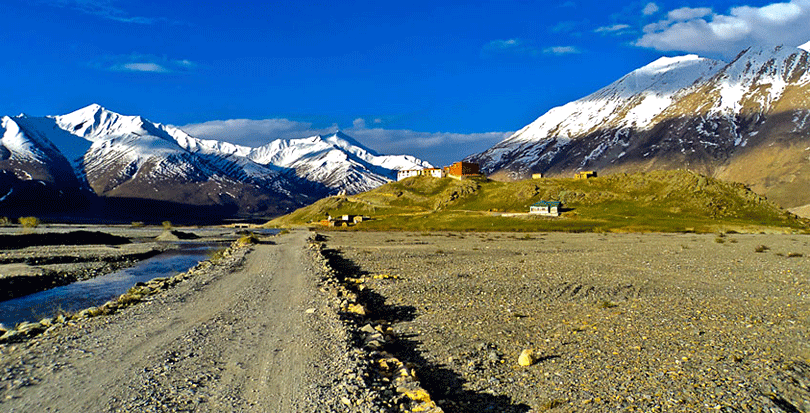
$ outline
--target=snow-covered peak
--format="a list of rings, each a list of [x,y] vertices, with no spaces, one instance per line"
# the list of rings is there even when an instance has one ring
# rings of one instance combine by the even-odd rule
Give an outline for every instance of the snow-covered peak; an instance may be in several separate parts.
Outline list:
[[[706,79],[712,76],[723,67],[724,63],[720,61],[700,57],[695,54],[675,57],[662,57],[628,74],[612,84],[584,99],[600,99],[611,96],[627,98],[641,93],[663,95],[671,95],[682,89],[687,87],[702,79]]]
[[[0,136],[0,145],[8,151],[10,156],[15,158],[19,157],[32,158],[36,158],[39,153],[39,149],[28,139],[19,126],[11,117],[3,116],[0,120],[0,132],[3,132]]]
[[[643,67],[636,70],[636,72],[643,72],[656,74],[672,70],[684,66],[690,66],[696,63],[707,60],[706,59],[694,54],[690,54],[681,56],[669,57],[664,56]]]
[[[151,132],[148,127],[152,126],[140,116],[126,116],[108,110],[97,104],[93,104],[65,115],[54,117],[59,127],[73,134],[93,142],[113,136],[132,134],[142,135]]]
[[[618,80],[594,93],[581,99],[553,109],[500,143],[496,147],[509,146],[514,143],[542,140],[553,137],[562,139],[559,143],[567,142],[569,137],[602,127],[611,127],[617,130],[628,127],[644,128],[651,124],[653,119],[676,100],[676,95],[698,83],[714,76],[726,64],[720,61],[704,58],[694,55],[675,57],[663,57],[624,76]]]
[[[420,169],[432,166],[428,163],[408,155],[379,155],[342,132],[338,132],[325,136],[318,135],[297,139],[279,139],[252,150],[248,156],[252,161],[265,165],[274,165],[282,168],[295,170],[299,177],[312,181],[320,182],[333,189],[346,189],[351,193],[363,191],[376,187],[395,177],[396,171],[404,169]]]
[[[59,150],[41,133],[31,133],[26,126],[27,117],[17,118],[19,117],[12,118],[5,116],[0,119],[0,159],[10,157],[14,159],[46,163],[56,158],[60,157]]]
[[[338,130],[336,133],[320,138],[323,140],[335,146],[349,151],[356,154],[359,150],[372,156],[379,156],[379,154],[365,146],[348,135]]]
[[[429,163],[411,156],[401,155],[380,155],[364,146],[351,137],[341,132],[325,136],[317,135],[305,138],[295,139],[279,139],[251,151],[249,158],[260,164],[273,164],[284,167],[289,167],[307,158],[316,158],[333,151],[351,155],[347,159],[353,158],[358,161],[391,170],[431,167]]]
[[[800,48],[778,46],[774,47],[754,47],[747,49],[742,52],[730,63],[723,69],[723,73],[730,78],[756,75],[772,75],[779,73],[783,75],[796,67],[797,61],[796,57],[807,54],[807,51]]]
[[[159,124],[155,124],[158,128],[163,130],[172,137],[179,146],[191,152],[211,155],[230,156],[247,157],[253,148],[222,141],[201,139],[193,137],[181,129],[173,126]]]
[[[371,189],[393,178],[397,170],[430,167],[428,163],[411,156],[382,156],[342,132],[297,139],[277,140],[256,149],[223,141],[197,139],[177,127],[152,122],[139,116],[126,116],[109,110],[97,104],[93,104],[62,116],[3,118],[0,130],[0,158],[25,156],[42,164],[55,157],[67,157],[76,175],[97,190],[107,193],[123,185],[157,188],[158,182],[207,182],[211,185],[221,185],[225,182],[247,184],[253,187],[291,194],[302,188],[309,194],[324,194],[329,191],[347,190],[351,193]]]
[[[715,82],[721,101],[710,111],[715,113],[732,112],[738,112],[745,107],[752,109],[760,108],[765,109],[769,108],[781,98],[787,87],[791,84],[805,84],[810,82],[810,72],[808,72],[808,52],[799,48],[779,46],[775,47],[753,47],[745,50],[719,72]],[[760,89],[758,93],[751,93],[755,89]]]
[[[702,166],[707,159],[720,160],[738,148],[749,147],[771,131],[796,135],[805,130],[810,118],[807,98],[810,85],[810,46],[809,42],[799,47],[753,47],[742,51],[729,63],[704,58],[694,55],[661,58],[629,73],[615,82],[586,97],[552,109],[525,127],[481,154],[471,155],[468,159],[480,162],[484,171],[507,171],[515,176],[525,176],[533,171],[567,171],[579,168],[605,168],[626,163],[635,167],[662,168],[656,161],[677,163],[690,158]]]

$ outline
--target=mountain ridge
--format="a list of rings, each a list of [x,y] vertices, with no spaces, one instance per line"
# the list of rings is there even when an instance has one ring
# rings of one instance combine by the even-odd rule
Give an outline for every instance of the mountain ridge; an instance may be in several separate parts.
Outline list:
[[[651,171],[657,169],[690,169],[716,178],[742,182],[787,208],[810,204],[810,196],[795,190],[809,186],[810,165],[803,152],[810,134],[810,53],[800,48],[746,48],[728,63],[691,55],[660,59],[633,71],[607,86],[583,98],[550,110],[528,125],[484,152],[469,156],[466,160],[480,163],[484,171],[499,179],[524,179],[537,172],[552,176],[567,176],[577,171],[592,169],[607,173]]]
[[[0,183],[0,209],[13,210],[21,204],[29,204],[34,200],[22,195],[21,181],[36,181],[56,194],[67,192],[83,193],[85,197],[140,199],[190,206],[219,206],[242,215],[282,213],[326,195],[343,191],[354,193],[370,189],[393,179],[397,168],[423,167],[430,164],[410,156],[398,155],[380,155],[343,133],[292,140],[284,146],[287,163],[274,162],[273,142],[257,149],[222,141],[197,139],[177,127],[152,122],[140,116],[120,115],[95,103],[64,115],[32,117],[23,114],[16,117],[3,117],[0,129],[0,169],[3,173]],[[299,146],[307,139],[318,147],[318,152]]]

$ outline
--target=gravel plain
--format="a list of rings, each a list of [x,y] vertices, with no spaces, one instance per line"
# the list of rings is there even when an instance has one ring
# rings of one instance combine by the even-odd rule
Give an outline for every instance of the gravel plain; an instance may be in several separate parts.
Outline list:
[[[414,366],[423,386],[445,412],[634,411],[690,412],[705,411],[778,412],[810,412],[810,238],[805,235],[681,234],[616,234],[412,233],[325,231],[325,246],[345,261],[343,270],[361,278],[369,311],[386,319],[399,339],[385,349]],[[518,357],[525,349],[533,352],[531,366],[519,366]]]
[[[699,411],[810,412],[810,288],[808,279],[810,238],[800,235],[413,233],[326,231],[318,236],[295,230],[250,248],[233,248],[215,264],[202,263],[181,278],[186,280],[110,315],[67,321],[23,342],[0,344],[0,411],[134,411],[157,412],[198,411],[349,412],[514,412]],[[530,366],[519,366],[520,353],[529,354]]]

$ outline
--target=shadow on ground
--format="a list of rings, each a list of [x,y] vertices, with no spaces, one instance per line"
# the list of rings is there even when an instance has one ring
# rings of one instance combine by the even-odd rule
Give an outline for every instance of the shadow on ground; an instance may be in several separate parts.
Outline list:
[[[414,336],[398,336],[395,343],[387,345],[384,350],[403,361],[414,365],[421,384],[429,393],[434,401],[441,401],[440,406],[446,413],[483,412],[516,413],[526,413],[532,409],[524,404],[515,404],[507,395],[496,395],[464,389],[465,380],[454,371],[444,366],[432,363],[425,358],[419,349],[421,342]],[[418,315],[415,306],[398,306],[386,304],[386,298],[366,287],[363,291],[356,291],[360,300],[372,313],[372,318],[385,321],[392,325],[401,322],[414,320]],[[337,272],[336,276],[343,282],[347,278],[357,278],[369,275],[353,262],[341,256],[340,251],[326,248],[323,253],[332,268]],[[358,335],[355,345],[362,348],[362,342]],[[359,318],[354,320],[358,326],[365,322]]]

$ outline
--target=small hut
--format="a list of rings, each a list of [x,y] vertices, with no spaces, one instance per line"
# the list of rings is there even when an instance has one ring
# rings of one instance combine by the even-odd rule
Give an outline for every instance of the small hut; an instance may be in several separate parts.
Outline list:
[[[546,201],[542,200],[530,206],[529,214],[537,214],[545,216],[560,216],[560,210],[561,202],[557,201]]]

